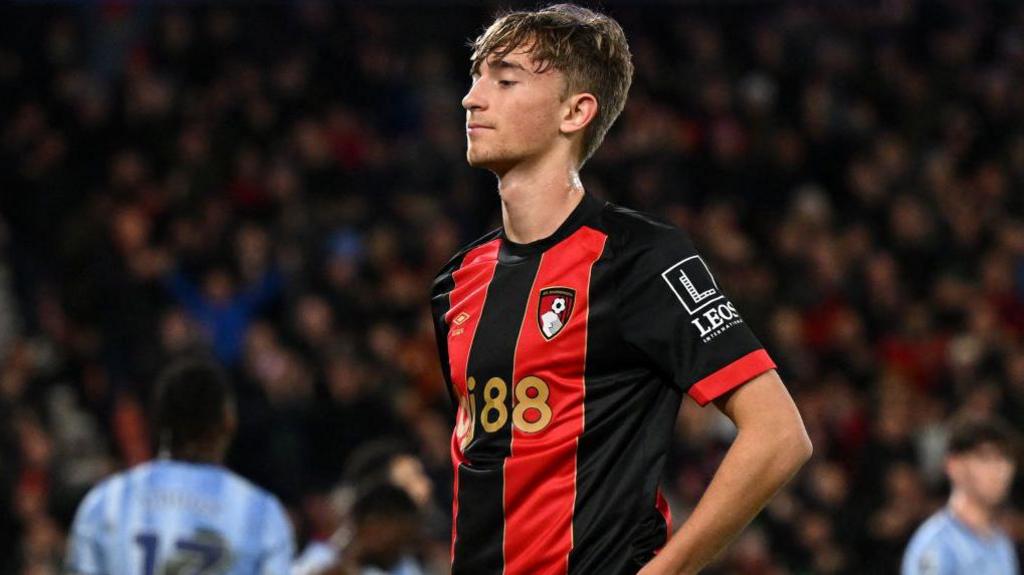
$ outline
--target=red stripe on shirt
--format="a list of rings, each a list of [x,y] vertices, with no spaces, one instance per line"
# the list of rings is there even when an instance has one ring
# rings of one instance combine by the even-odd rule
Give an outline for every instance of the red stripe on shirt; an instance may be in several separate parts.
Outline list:
[[[694,398],[699,405],[704,406],[712,400],[768,370],[777,367],[764,349],[759,349],[736,360],[699,381],[689,389],[689,395]]]
[[[511,418],[513,422],[510,458],[505,461],[504,474],[505,536],[504,543],[505,575],[562,575],[568,572],[568,558],[573,545],[572,522],[576,493],[576,463],[578,440],[584,429],[585,370],[591,269],[604,249],[606,235],[585,226],[543,254],[521,325],[514,359]],[[545,427],[530,433],[515,426],[515,407],[520,403],[515,391],[520,384],[529,398],[523,380],[531,376],[538,378],[547,386],[551,420]],[[575,289],[575,299],[567,323],[549,340],[542,335],[538,322],[539,293],[550,286]],[[533,407],[522,411],[527,422],[537,422],[540,412]]]
[[[459,268],[453,272],[454,286],[450,295],[451,308],[446,312],[444,320],[448,327],[447,333],[451,384],[457,397],[464,401],[467,394],[466,383],[469,354],[486,298],[488,288],[495,271],[500,240],[496,239],[466,252]],[[468,413],[460,407],[456,417],[456,425],[451,437],[451,455],[454,477],[453,483],[452,526],[450,560],[454,562],[455,544],[457,533],[459,467],[465,460],[458,434],[461,423],[472,430],[473,423]],[[454,320],[464,314],[468,315],[458,325]]]
[[[656,492],[656,507],[664,519],[666,528],[666,545],[672,534],[672,523],[671,510],[666,499],[664,497],[662,491],[659,486]],[[656,555],[661,550],[661,546],[655,551]]]

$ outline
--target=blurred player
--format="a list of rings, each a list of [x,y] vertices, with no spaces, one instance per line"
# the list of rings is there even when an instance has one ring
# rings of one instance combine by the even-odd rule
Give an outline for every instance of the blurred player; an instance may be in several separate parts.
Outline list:
[[[332,496],[333,532],[330,538],[324,541],[311,540],[292,566],[292,575],[316,575],[332,569],[342,574],[344,569],[363,574],[379,573],[389,575],[421,575],[424,571],[416,557],[420,537],[381,538],[380,533],[395,533],[400,529],[381,529],[380,525],[411,525],[416,528],[440,512],[435,508],[432,498],[433,486],[419,459],[398,440],[380,439],[361,445],[347,461],[344,480]],[[411,501],[415,512],[408,511],[405,501]],[[395,487],[405,493],[404,497],[394,494]]]
[[[352,509],[352,523],[349,541],[343,542],[343,550],[339,559],[321,573],[325,575],[423,575],[423,570],[412,557],[413,551],[421,546],[421,520],[418,507],[406,490],[388,482],[381,482],[361,487]]]
[[[905,553],[902,565],[902,575],[1015,575],[1019,573],[1019,564],[1013,544],[1007,535],[996,523],[998,511],[1006,499],[1014,478],[1016,452],[1013,433],[1005,422],[996,420],[961,419],[954,423],[948,440],[946,469],[952,488],[947,506],[928,519],[914,534]]]
[[[717,283],[685,232],[646,215],[600,200],[585,191],[578,175],[624,106],[634,67],[622,28],[609,17],[565,3],[535,12],[512,12],[498,19],[473,43],[472,84],[462,103],[467,113],[468,162],[497,175],[503,225],[462,249],[440,272],[431,291],[442,368],[457,412],[451,450],[455,474],[451,557],[455,575],[695,573],[724,548],[810,456],[811,447],[801,418],[773,363]],[[670,517],[658,485],[684,392],[703,405],[714,401],[740,431],[698,506],[672,539]]]
[[[162,457],[113,476],[91,490],[77,512],[70,535],[66,569],[77,574],[135,574],[146,575],[184,573],[203,575],[236,574],[285,574],[289,569],[294,551],[293,531],[282,506],[274,496],[260,489],[221,466],[237,425],[234,402],[225,376],[216,365],[197,361],[186,361],[170,366],[158,380],[155,417]]]

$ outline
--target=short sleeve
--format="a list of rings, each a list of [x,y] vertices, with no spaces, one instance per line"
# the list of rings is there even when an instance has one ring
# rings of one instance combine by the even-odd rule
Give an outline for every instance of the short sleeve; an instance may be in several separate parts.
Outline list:
[[[901,569],[901,575],[954,575],[957,571],[954,559],[944,546],[940,545],[936,539],[926,545],[911,545],[903,559]]]
[[[270,497],[268,503],[268,512],[264,527],[263,539],[264,557],[261,567],[261,573],[268,575],[274,574],[289,573],[295,553],[295,544],[292,526],[283,507],[276,498]]]
[[[704,259],[684,232],[675,228],[659,230],[656,238],[646,239],[638,246],[627,246],[622,251],[626,264],[618,285],[619,303],[617,313],[623,338],[643,352],[673,383],[702,405],[776,366],[742,318],[739,312],[720,287]]]
[[[65,572],[74,574],[85,575],[104,573],[109,571],[104,562],[102,542],[103,520],[102,489],[95,488],[89,492],[76,512],[74,520],[69,534],[65,562]]]

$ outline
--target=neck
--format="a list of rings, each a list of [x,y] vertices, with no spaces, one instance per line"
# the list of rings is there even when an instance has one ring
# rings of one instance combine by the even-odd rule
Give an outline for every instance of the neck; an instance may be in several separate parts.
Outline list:
[[[185,446],[180,448],[164,451],[170,459],[183,462],[219,465],[223,463],[223,450],[213,446]]]
[[[576,168],[563,162],[541,160],[535,164],[517,166],[499,175],[499,193],[502,205],[502,221],[506,236],[510,240],[517,243],[528,243],[548,237],[556,231],[583,198],[584,190]]]
[[[966,525],[973,531],[982,535],[989,535],[994,529],[995,509],[986,506],[974,500],[965,493],[959,490],[954,490],[949,501],[949,507],[954,516]]]

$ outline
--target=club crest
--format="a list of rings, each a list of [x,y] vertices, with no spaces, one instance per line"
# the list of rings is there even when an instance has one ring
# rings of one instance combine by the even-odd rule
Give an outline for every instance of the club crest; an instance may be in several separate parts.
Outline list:
[[[574,307],[575,289],[560,287],[550,287],[540,290],[537,320],[540,331],[547,341],[559,334],[569,321]]]

